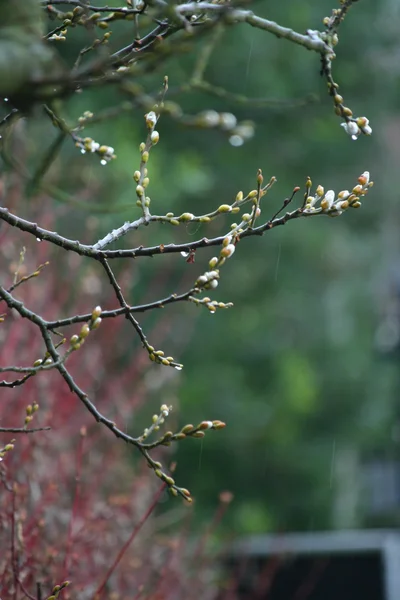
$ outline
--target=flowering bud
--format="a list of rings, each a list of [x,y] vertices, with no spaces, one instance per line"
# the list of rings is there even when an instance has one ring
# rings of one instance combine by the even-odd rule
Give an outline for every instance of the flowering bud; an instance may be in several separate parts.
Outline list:
[[[140,171],[138,170],[137,169],[134,173],[133,178],[136,182],[139,182],[141,175]]]
[[[149,157],[149,153],[148,151],[144,151],[142,154],[142,158],[141,156],[143,162],[146,163],[148,162]]]
[[[360,130],[357,124],[353,121],[349,121],[341,124],[344,129],[345,129],[346,133],[352,137],[352,139],[356,139],[359,134],[360,134]]]
[[[213,426],[213,422],[211,421],[203,421],[198,425],[198,429],[203,430],[211,429]]]
[[[325,195],[325,197],[321,202],[321,206],[324,210],[328,210],[332,207],[335,197],[335,192],[332,190],[328,190]]]
[[[365,186],[369,183],[370,177],[370,173],[367,171],[366,171],[358,178],[358,182],[363,186]]]
[[[224,247],[223,247],[220,254],[225,258],[229,258],[233,254],[235,250],[235,246],[232,244],[230,244]]]
[[[226,204],[223,204],[219,206],[218,211],[220,213],[230,212],[232,210],[231,206]]]
[[[151,129],[154,127],[157,122],[157,116],[155,112],[153,111],[151,111],[145,115],[146,124],[149,129]]]
[[[150,138],[153,145],[156,145],[158,142],[160,137],[158,132],[157,131],[153,131]]]
[[[144,195],[144,189],[142,185],[137,185],[136,190],[136,194],[140,197]]]

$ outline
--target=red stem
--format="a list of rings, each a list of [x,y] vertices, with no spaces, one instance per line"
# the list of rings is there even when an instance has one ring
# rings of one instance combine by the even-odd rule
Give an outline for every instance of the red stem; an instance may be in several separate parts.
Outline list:
[[[83,451],[84,435],[81,433],[77,451],[76,464],[76,482],[71,516],[69,524],[66,547],[63,570],[67,579],[68,574],[69,560],[72,543],[73,526],[76,516],[78,510],[79,500],[80,484],[82,469]]]
[[[156,494],[151,504],[136,526],[134,528],[131,534],[128,539],[122,547],[116,557],[113,563],[108,570],[103,580],[100,584],[93,596],[93,600],[98,600],[108,581],[117,566],[125,553],[146,521],[149,517],[155,508],[162,494],[166,487],[165,482],[159,489]]]

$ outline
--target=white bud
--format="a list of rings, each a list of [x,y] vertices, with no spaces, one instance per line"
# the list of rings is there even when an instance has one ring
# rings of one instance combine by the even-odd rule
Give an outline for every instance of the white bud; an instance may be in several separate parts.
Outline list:
[[[157,122],[157,116],[155,112],[153,111],[151,111],[145,115],[146,123],[149,128],[150,128],[154,127]]]
[[[203,275],[197,279],[196,283],[201,286],[207,283],[208,279],[207,276]]]
[[[332,190],[328,190],[325,195],[325,199],[327,203],[329,209],[331,208],[335,198],[335,192]]]
[[[153,145],[157,144],[159,140],[159,133],[157,131],[153,131],[150,138]]]
[[[205,276],[207,277],[207,280],[209,280],[217,278],[219,274],[218,273],[218,272],[214,270],[206,273],[205,272]]]
[[[233,244],[229,244],[221,249],[221,256],[225,257],[223,258],[228,258],[232,256],[232,255],[235,251],[235,247]]]
[[[221,113],[220,116],[220,127],[225,130],[229,130],[234,128],[237,124],[237,118],[231,113]]]
[[[341,126],[345,129],[346,133],[352,137],[352,139],[356,139],[359,134],[360,134],[360,130],[357,124],[353,121],[347,121],[349,122],[342,123]]]
[[[363,178],[365,178],[365,184],[363,185],[368,185],[368,184],[370,180],[370,173],[367,171],[366,171],[360,176]]]

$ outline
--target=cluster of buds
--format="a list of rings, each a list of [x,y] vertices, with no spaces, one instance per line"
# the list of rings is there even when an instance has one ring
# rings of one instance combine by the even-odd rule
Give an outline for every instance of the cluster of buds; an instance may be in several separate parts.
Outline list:
[[[34,416],[34,414],[38,411],[39,407],[39,405],[34,401],[32,405],[30,403],[26,408],[26,416],[24,422],[24,427],[26,428],[29,423],[33,420]]]
[[[213,421],[203,421],[196,426],[189,424],[185,425],[178,433],[174,434],[170,431],[167,431],[159,441],[160,445],[169,446],[172,441],[178,441],[188,437],[197,438],[204,438],[206,430],[218,430],[223,428],[227,425],[218,419]],[[176,486],[175,481],[172,477],[167,475],[163,472],[161,463],[157,462],[154,462],[148,466],[154,467],[155,475],[167,484],[172,495],[177,496],[179,495],[189,502],[192,502],[191,494],[187,489]]]
[[[102,310],[100,306],[98,306],[93,309],[91,317],[89,323],[85,323],[82,327],[79,334],[75,334],[70,338],[71,350],[78,350],[85,341],[91,331],[97,329],[100,325],[102,321],[101,316]]]
[[[78,119],[78,123],[81,127],[82,126],[89,120],[93,118],[94,114],[90,111],[85,111],[82,116],[81,115]]]
[[[15,440],[14,439],[9,443],[4,446],[5,447],[0,448],[0,462],[3,461],[4,458],[8,452],[14,449],[14,444]]]
[[[219,272],[218,270],[211,270],[198,277],[195,283],[196,287],[208,289],[214,289],[218,286]]]
[[[46,600],[57,600],[61,591],[70,585],[70,581],[65,581],[59,585],[54,586],[51,595],[46,598]]]
[[[347,190],[343,190],[337,194],[337,199],[333,190],[328,190],[326,193],[324,189],[320,184],[317,188],[314,196],[309,195],[306,199],[306,201],[303,213],[307,214],[320,213],[325,213],[332,217],[340,215],[349,208],[357,208],[361,207],[361,198],[366,195],[369,189],[374,184],[370,179],[370,174],[366,170],[358,179],[358,183],[351,191]],[[317,204],[319,201],[319,207]]]
[[[53,5],[49,4],[47,8],[48,13],[51,18],[60,20],[65,28],[58,32],[60,34],[54,34],[47,38],[50,41],[65,41],[68,27],[74,27],[77,25],[81,25],[96,24],[103,28],[107,28],[108,24],[103,25],[99,20],[103,21],[102,16],[100,12],[95,12],[88,16],[83,8],[78,6],[72,11],[65,12],[57,10]],[[101,40],[97,40],[99,44]]]
[[[62,42],[66,41],[66,39],[67,29],[64,29],[60,31],[59,34],[54,34],[49,37],[48,36],[48,41],[53,41]]]
[[[168,406],[164,403],[160,408],[160,414],[154,414],[152,418],[152,425],[148,428],[145,429],[141,437],[140,436],[140,441],[142,442],[151,435],[154,431],[158,431],[163,423],[164,424],[165,420],[169,415],[172,409],[172,406]]]
[[[347,122],[341,124],[344,128],[347,134],[350,135],[353,140],[356,140],[361,133],[368,135],[372,135],[372,129],[369,124],[369,121],[367,117],[359,117],[352,120],[345,121]]]
[[[176,439],[183,439],[186,437],[203,438],[206,430],[218,430],[227,427],[225,423],[219,420],[214,420],[212,421],[203,421],[196,426],[189,424],[185,425],[181,430],[176,436],[181,436]]]
[[[149,146],[156,145],[160,139],[159,132],[154,129],[159,117],[155,111],[151,111],[145,115],[145,120],[147,128],[149,132]]]
[[[165,357],[164,351],[160,350],[155,350],[153,346],[146,346],[149,353],[149,358],[154,362],[167,366],[171,366],[178,370],[182,370],[183,366],[182,364],[175,362],[174,357],[170,356]]]
[[[101,145],[89,137],[82,139],[77,137],[75,143],[76,147],[80,148],[82,154],[88,153],[95,153],[99,155],[101,159],[100,161],[102,165],[106,165],[110,161],[116,158],[115,152],[113,147],[105,145]]]
[[[170,431],[167,431],[159,441],[160,445],[170,446],[172,441],[179,441],[184,439],[188,437],[197,438],[203,438],[206,430],[216,430],[224,428],[226,424],[218,419],[213,421],[203,421],[196,426],[189,424],[185,425],[179,432],[174,434]]]
[[[148,134],[146,142],[141,142],[139,146],[139,150],[141,154],[141,160],[140,169],[134,172],[133,178],[137,185],[136,188],[136,194],[138,198],[136,205],[141,208],[146,215],[151,201],[150,197],[146,196],[145,191],[150,182],[146,165],[149,159],[149,152],[152,147],[158,143],[160,137],[158,132],[154,130],[154,129],[159,117],[154,110],[153,110],[145,115],[146,126],[148,130]]]
[[[199,305],[204,305],[209,310],[211,314],[214,314],[218,308],[223,309],[227,309],[233,306],[232,302],[225,303],[216,301],[212,301],[209,297],[205,297],[201,299],[196,298],[192,296],[188,299],[194,303],[194,304]]]
[[[214,110],[208,110],[200,113],[194,117],[193,122],[194,125],[202,128],[217,128],[229,134],[229,140],[232,146],[240,146],[254,135],[254,124],[249,121],[245,121],[238,123],[236,116],[232,113],[222,112],[220,113]]]
[[[179,487],[175,484],[175,480],[170,476],[163,472],[161,463],[157,462],[153,462],[153,464],[149,464],[149,468],[154,468],[155,475],[160,478],[167,486],[172,495],[176,496],[180,495],[187,501],[190,503],[192,502],[192,498],[189,490],[185,488]]]

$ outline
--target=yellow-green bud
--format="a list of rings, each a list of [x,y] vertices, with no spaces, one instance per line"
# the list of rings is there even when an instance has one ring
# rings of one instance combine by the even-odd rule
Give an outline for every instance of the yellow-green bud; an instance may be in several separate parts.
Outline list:
[[[180,220],[183,221],[189,221],[193,220],[194,216],[192,213],[186,212],[187,213],[183,213],[180,217]]]
[[[86,322],[82,327],[79,336],[82,340],[83,339],[87,337],[89,335],[90,331],[89,325]]]
[[[232,212],[230,211],[232,210],[231,206],[226,204],[223,204],[219,206],[218,211],[220,213]]]
[[[97,306],[93,309],[92,314],[92,321],[101,316],[102,310],[100,306]]]

